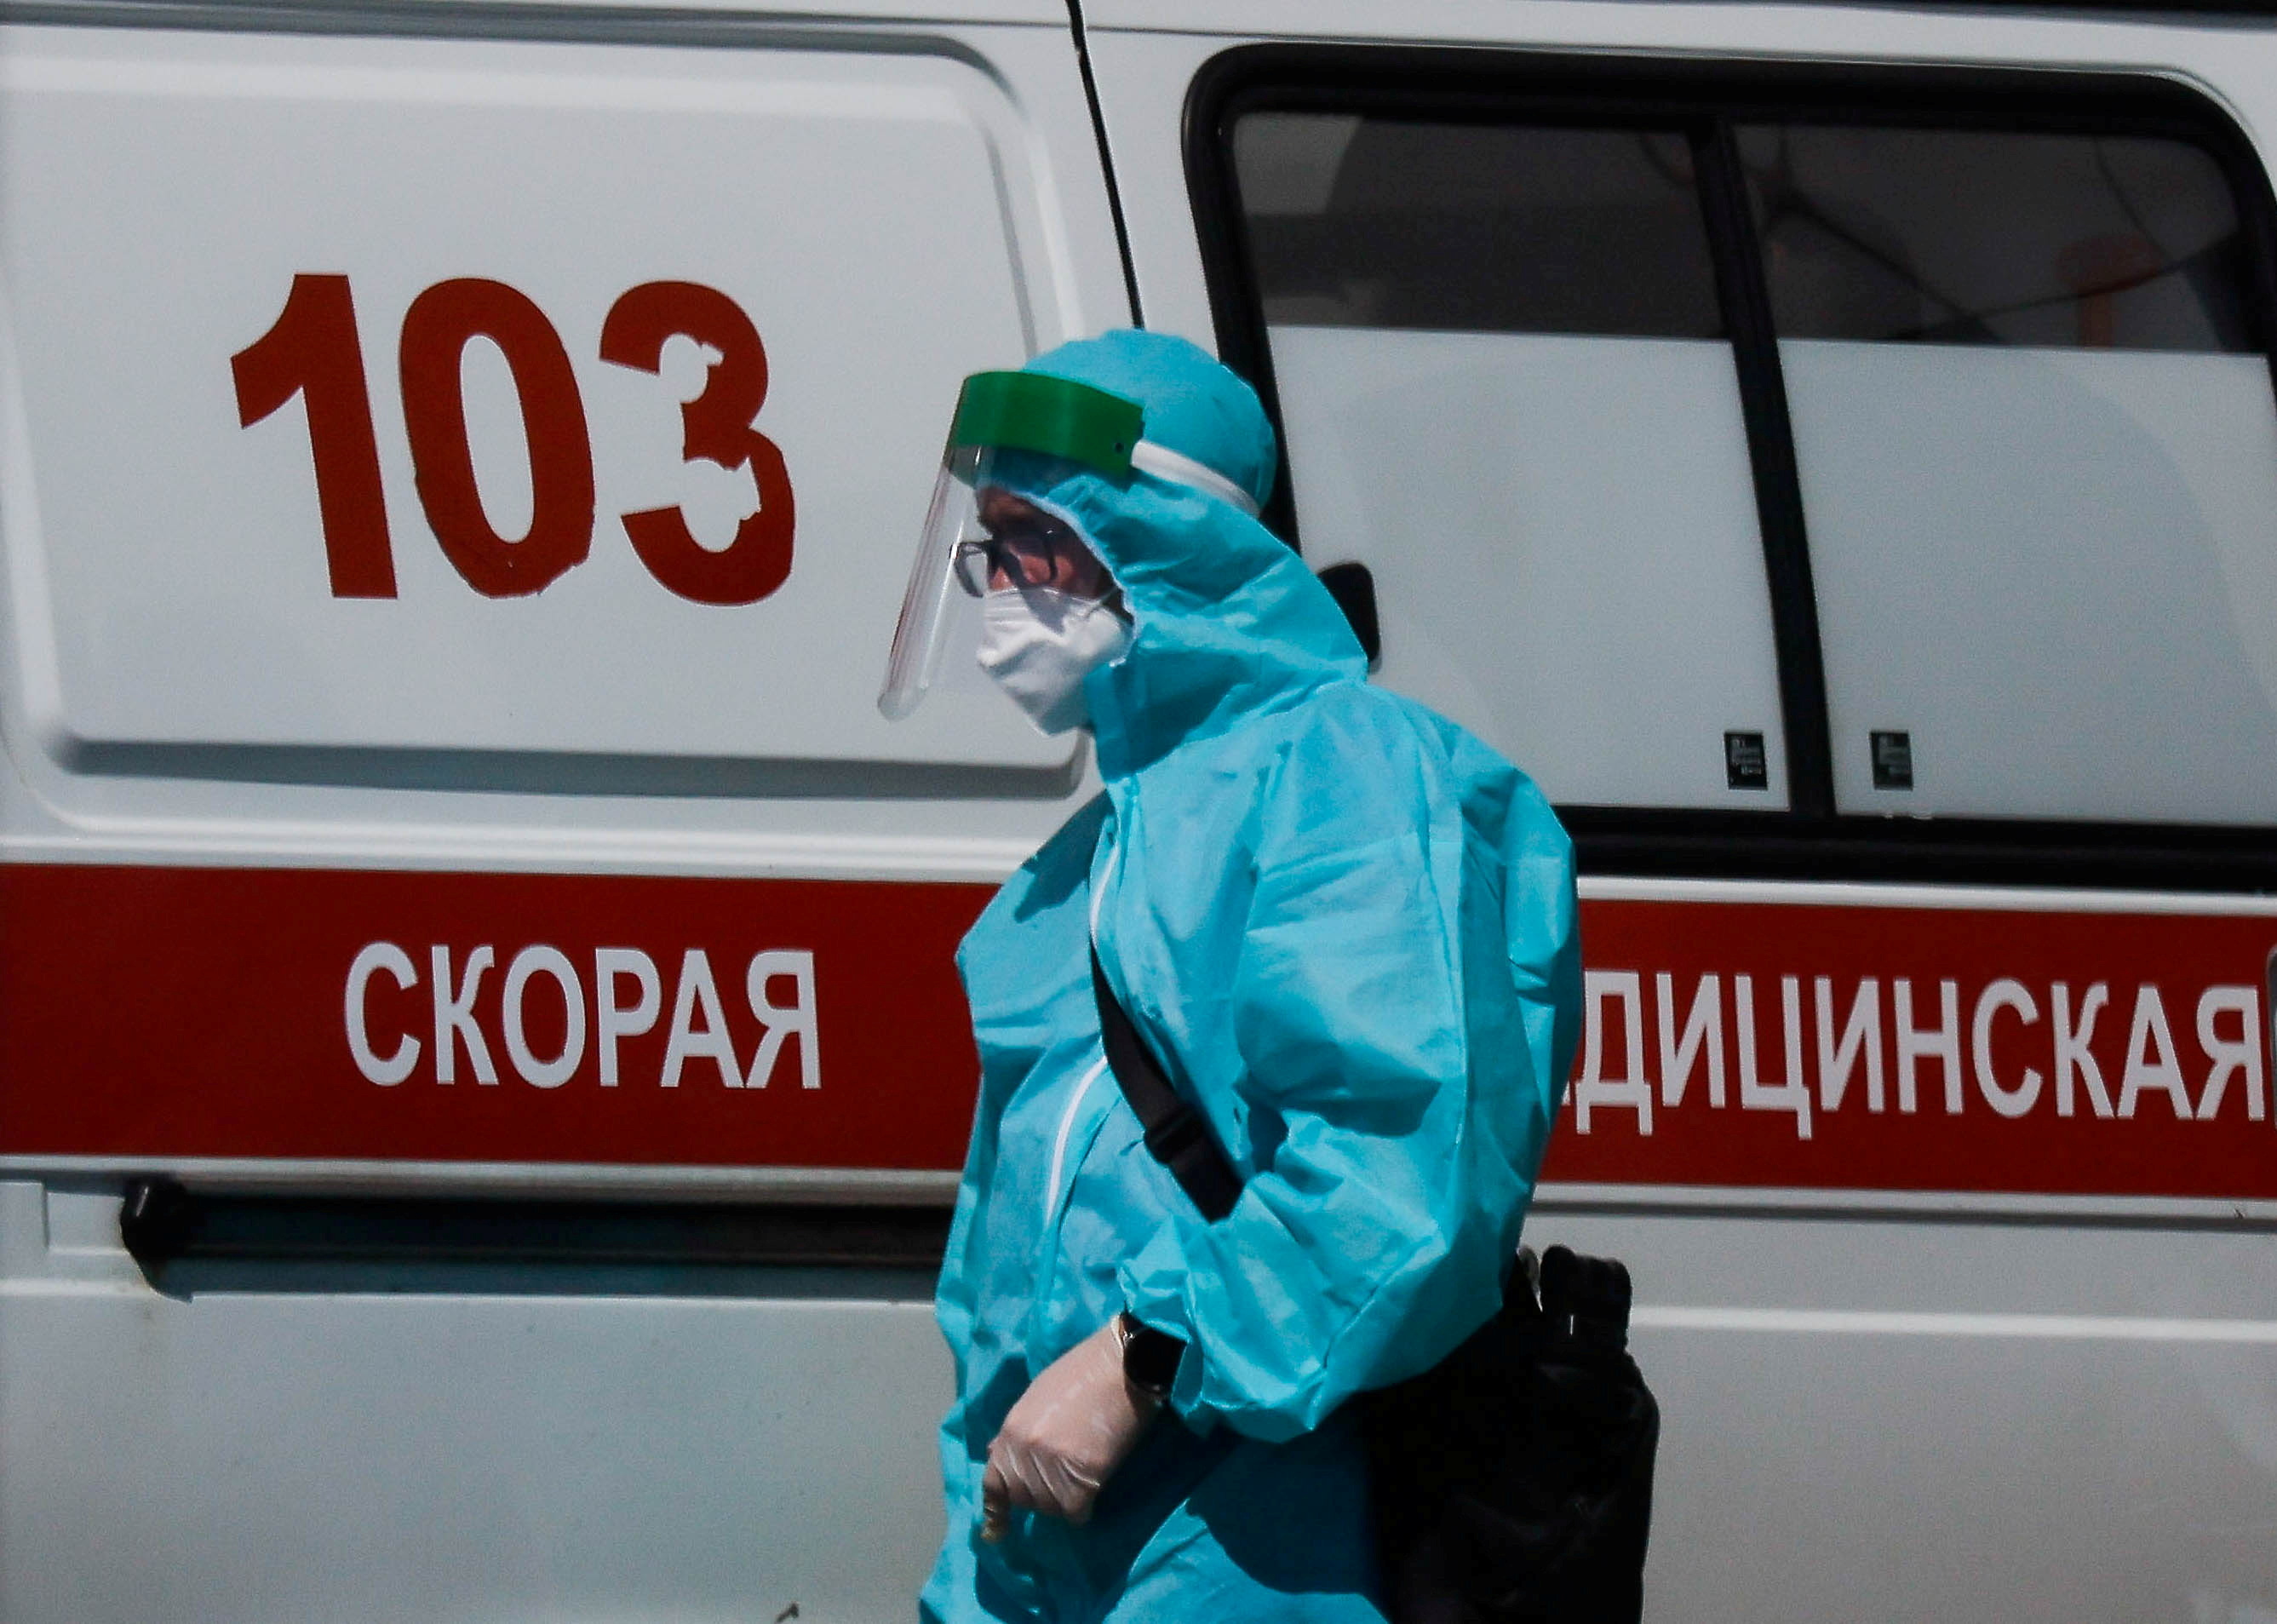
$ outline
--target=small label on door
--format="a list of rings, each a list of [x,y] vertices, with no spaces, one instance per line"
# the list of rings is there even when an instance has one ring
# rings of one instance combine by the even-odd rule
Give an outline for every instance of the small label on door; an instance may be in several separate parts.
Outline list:
[[[1764,734],[1757,731],[1725,731],[1724,737],[1728,786],[1734,789],[1768,789],[1768,775]]]
[[[1905,731],[1877,731],[1870,733],[1873,786],[1877,789],[1908,790],[1914,789],[1914,772],[1909,733]]]

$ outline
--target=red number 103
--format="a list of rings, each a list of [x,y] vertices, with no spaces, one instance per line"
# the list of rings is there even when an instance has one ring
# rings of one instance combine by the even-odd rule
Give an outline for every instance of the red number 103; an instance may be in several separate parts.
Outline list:
[[[426,288],[407,311],[398,347],[401,396],[416,490],[429,524],[448,560],[476,591],[497,598],[537,593],[590,555],[597,504],[590,432],[572,365],[556,330],[529,298],[499,281],[458,278]],[[751,424],[765,400],[769,376],[763,342],[748,316],[727,295],[699,284],[659,280],[628,289],[609,309],[600,335],[599,359],[655,374],[669,338],[686,335],[719,354],[699,396],[683,404],[683,456],[750,470],[761,504],[717,553],[697,543],[677,507],[639,511],[621,516],[635,552],[659,583],[682,598],[712,605],[753,604],[776,591],[790,570],[795,506],[781,451]],[[338,598],[394,598],[397,591],[373,416],[348,279],[344,274],[296,274],[285,306],[270,331],[232,359],[241,426],[263,421],[297,394],[304,400],[331,592]],[[461,385],[463,350],[476,337],[490,339],[504,355],[518,394],[531,465],[532,509],[529,530],[518,539],[499,536],[483,510],[475,477]]]

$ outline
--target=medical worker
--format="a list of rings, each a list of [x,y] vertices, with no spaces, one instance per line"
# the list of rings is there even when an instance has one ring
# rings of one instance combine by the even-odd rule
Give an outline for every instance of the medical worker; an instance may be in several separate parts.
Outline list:
[[[1356,1395],[1430,1368],[1494,1312],[1572,1056],[1580,995],[1570,842],[1529,780],[1455,724],[1367,682],[1365,655],[1329,593],[1255,515],[1275,477],[1275,437],[1252,390],[1191,343],[1127,330],[1062,346],[1017,373],[979,374],[965,385],[880,706],[907,715],[950,660],[975,661],[1047,733],[1088,728],[1104,786],[995,896],[959,951],[982,1067],[977,1119],[937,1300],[958,1384],[940,1437],[949,1530],[920,1610],[928,1620],[1375,1620],[1382,1619]],[[1151,1154],[1104,1058],[1089,962],[1094,942],[1109,983],[1180,1094],[1198,1108],[1244,1181],[1232,1213],[1212,1224]]]

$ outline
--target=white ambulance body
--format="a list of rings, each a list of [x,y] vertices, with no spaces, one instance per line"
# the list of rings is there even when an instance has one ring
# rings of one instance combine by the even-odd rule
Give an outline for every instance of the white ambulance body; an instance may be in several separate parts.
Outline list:
[[[1640,1289],[1634,1342],[1665,1411],[1648,1609],[1658,1620],[2277,1619],[2277,1162],[2268,967],[2277,940],[2277,218],[2262,156],[2277,124],[2277,36],[2256,17],[1698,4],[1127,0],[755,7],[49,2],[0,29],[0,1620],[849,1620],[906,1617],[941,1530],[932,1433],[949,1383],[928,1299],[973,1089],[952,949],[992,887],[1096,787],[1086,755],[975,687],[888,724],[873,696],[957,381],[1131,318],[1196,338],[1258,381],[1285,434],[1288,478],[1270,517],[1316,564],[1368,567],[1387,682],[1458,716],[1536,773],[1580,841],[1590,1024],[1530,1233],[1627,1259]]]

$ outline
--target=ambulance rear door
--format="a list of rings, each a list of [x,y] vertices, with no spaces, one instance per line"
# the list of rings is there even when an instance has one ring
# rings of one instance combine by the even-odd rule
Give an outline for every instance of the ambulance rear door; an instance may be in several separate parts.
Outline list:
[[[929,1300],[976,1077],[951,956],[983,899],[1083,793],[1088,759],[979,692],[944,691],[897,727],[874,698],[958,381],[1131,316],[1105,180],[1066,10],[1055,0],[834,8],[192,4],[151,11],[97,1],[0,28],[0,1615],[17,1624],[127,1620],[905,1618],[940,1532],[933,1435],[949,1380]]]
[[[1382,637],[1378,678],[1472,726],[1536,775],[1578,838],[1589,1018],[1528,1235],[1625,1258],[1637,1280],[1636,1350],[1664,1406],[1647,1613],[1660,1619],[2266,1620],[2277,1603],[2277,1125],[2270,1104],[2269,963],[2277,942],[2277,226],[2264,158],[2277,120],[2277,44],[2264,27],[2193,17],[1820,6],[1423,4],[1404,7],[1100,2],[1085,11],[1148,319],[1215,343],[1268,394],[1288,454],[1273,521],[1319,566],[1365,568]]]

